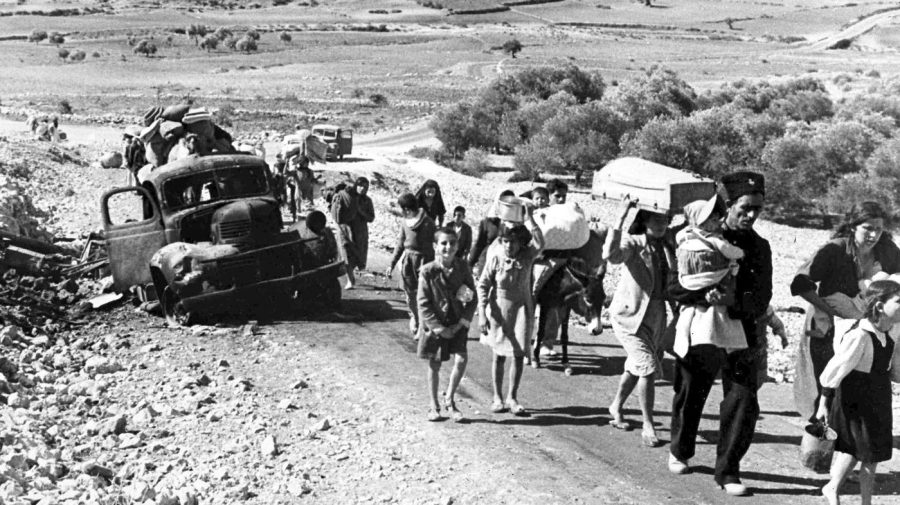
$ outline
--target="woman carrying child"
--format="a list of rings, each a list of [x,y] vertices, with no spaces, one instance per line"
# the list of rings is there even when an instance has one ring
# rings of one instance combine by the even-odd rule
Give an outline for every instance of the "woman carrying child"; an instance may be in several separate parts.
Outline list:
[[[428,382],[432,406],[428,413],[428,421],[437,421],[441,419],[441,405],[438,399],[439,372],[443,361],[448,361],[451,355],[456,355],[447,391],[444,397],[444,405],[454,421],[460,421],[464,418],[455,403],[455,394],[467,364],[467,335],[476,307],[474,282],[470,268],[465,260],[456,256],[459,238],[451,227],[444,227],[434,233],[435,260],[422,266],[418,282],[417,298],[420,321],[418,332],[418,356],[429,361]]]
[[[806,321],[797,358],[797,377],[794,387],[795,398],[802,415],[813,419],[822,387],[818,380],[826,364],[833,354],[834,318],[859,319],[863,317],[860,296],[869,280],[878,274],[892,274],[900,272],[900,250],[885,229],[890,227],[892,219],[889,213],[877,202],[867,201],[851,209],[836,230],[832,239],[820,247],[811,258],[802,265],[790,285],[791,294],[802,298],[811,304]]]
[[[400,264],[401,285],[405,293],[409,315],[409,330],[414,337],[418,339],[419,318],[417,302],[418,282],[421,266],[434,260],[434,251],[433,244],[435,229],[435,225],[431,218],[420,208],[415,196],[411,193],[405,193],[399,197],[398,204],[403,214],[400,231],[392,260],[386,276],[390,278],[396,265]]]
[[[828,362],[820,377],[823,388],[816,415],[817,421],[833,428],[836,433],[835,450],[830,473],[831,480],[821,489],[829,505],[839,505],[839,490],[849,473],[860,462],[859,484],[862,505],[871,505],[877,463],[891,459],[893,442],[892,435],[892,403],[891,380],[900,380],[900,357],[895,352],[895,343],[898,335],[897,326],[900,321],[900,284],[890,280],[873,281],[864,292],[865,304],[864,319],[857,321],[840,320],[835,331],[835,354]]]
[[[648,447],[656,447],[662,444],[657,437],[653,421],[654,381],[660,366],[663,349],[662,338],[666,325],[666,285],[669,274],[675,267],[674,250],[668,230],[669,215],[642,210],[637,213],[626,238],[622,239],[622,230],[630,209],[635,206],[635,202],[625,201],[618,225],[611,230],[604,245],[603,258],[613,264],[623,264],[620,279],[609,309],[614,333],[628,355],[615,397],[608,409],[612,418],[610,425],[620,430],[630,430],[631,426],[623,417],[621,410],[628,397],[637,385],[643,423],[642,444]]]
[[[477,285],[480,313],[481,342],[491,347],[493,352],[493,400],[491,411],[497,413],[508,411],[516,415],[525,415],[525,409],[517,402],[517,393],[521,378],[525,355],[530,350],[534,323],[534,302],[532,298],[532,269],[534,261],[543,248],[543,236],[533,219],[531,206],[527,206],[523,209],[526,215],[525,224],[515,222],[501,221],[497,247],[490,247]],[[510,370],[510,387],[505,402],[502,395],[503,375],[507,356],[513,358]]]

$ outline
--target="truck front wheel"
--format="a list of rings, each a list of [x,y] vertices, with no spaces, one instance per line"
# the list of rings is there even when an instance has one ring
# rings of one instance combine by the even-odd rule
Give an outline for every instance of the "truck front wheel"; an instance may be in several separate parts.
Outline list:
[[[161,301],[162,310],[167,322],[171,326],[189,326],[195,322],[196,318],[196,313],[186,310],[183,304],[178,296],[171,287],[166,287]]]

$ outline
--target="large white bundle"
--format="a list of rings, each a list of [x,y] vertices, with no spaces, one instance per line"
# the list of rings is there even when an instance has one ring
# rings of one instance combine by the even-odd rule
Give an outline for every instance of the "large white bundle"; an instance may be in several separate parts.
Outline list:
[[[109,152],[100,157],[100,163],[103,168],[117,168],[121,167],[123,160],[122,154],[118,152]]]
[[[589,222],[581,208],[575,204],[562,204],[534,210],[535,220],[542,232],[545,244],[544,248],[548,250],[564,250],[577,249],[585,245],[590,237],[590,229]]]

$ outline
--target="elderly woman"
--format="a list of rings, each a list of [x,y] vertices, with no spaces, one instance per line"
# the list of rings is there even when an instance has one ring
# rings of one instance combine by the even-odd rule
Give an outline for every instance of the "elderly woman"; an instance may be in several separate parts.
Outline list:
[[[613,264],[622,264],[621,277],[609,309],[614,333],[626,352],[627,356],[616,395],[608,410],[612,418],[610,425],[620,430],[630,430],[631,426],[624,418],[621,411],[625,401],[637,385],[643,424],[642,444],[649,447],[658,447],[661,443],[657,437],[653,421],[654,381],[659,369],[663,351],[662,338],[666,325],[666,287],[669,273],[676,269],[673,241],[668,231],[669,215],[643,210],[638,211],[625,239],[622,238],[622,228],[634,203],[626,200],[618,225],[610,231],[603,252],[603,258]]]
[[[812,257],[801,266],[790,286],[792,295],[799,296],[810,304],[797,365],[798,375],[795,385],[795,397],[802,414],[808,416],[814,423],[814,414],[822,388],[819,378],[833,354],[834,318],[861,319],[864,311],[858,297],[873,276],[900,273],[900,250],[885,230],[891,226],[891,216],[878,202],[867,201],[851,209],[836,230],[832,239],[820,247]]]

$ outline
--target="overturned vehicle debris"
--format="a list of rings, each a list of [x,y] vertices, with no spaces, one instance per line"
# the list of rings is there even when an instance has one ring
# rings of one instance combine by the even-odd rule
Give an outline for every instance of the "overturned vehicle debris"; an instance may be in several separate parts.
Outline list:
[[[333,308],[340,302],[341,290],[338,278],[343,272],[334,238],[323,220],[301,222],[285,232],[279,205],[274,193],[269,169],[263,159],[249,155],[213,155],[181,159],[153,170],[140,185],[111,190],[102,196],[101,209],[111,269],[116,290],[124,291],[134,288],[141,297],[157,298],[168,321],[174,324],[189,324],[199,315],[265,310],[303,301]]]

